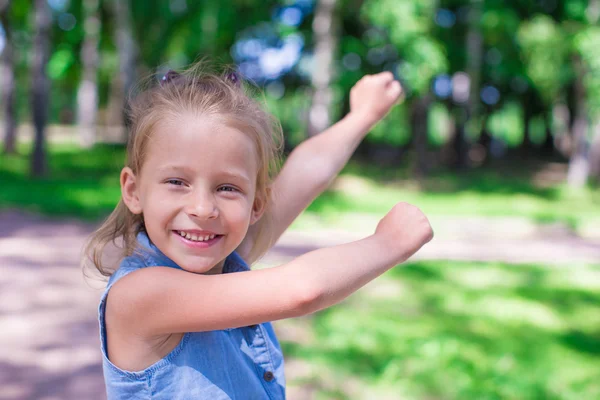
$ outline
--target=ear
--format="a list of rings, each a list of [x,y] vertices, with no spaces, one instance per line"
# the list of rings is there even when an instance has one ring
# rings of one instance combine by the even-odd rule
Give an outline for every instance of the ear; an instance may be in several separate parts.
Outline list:
[[[267,188],[266,195],[260,196],[259,195],[255,196],[250,222],[250,226],[251,225],[255,224],[263,215],[266,209],[267,200],[270,196],[270,188]]]
[[[126,167],[122,169],[120,177],[120,181],[122,197],[123,200],[128,209],[134,214],[142,214],[142,209],[139,197],[137,181],[136,177],[130,167]]]

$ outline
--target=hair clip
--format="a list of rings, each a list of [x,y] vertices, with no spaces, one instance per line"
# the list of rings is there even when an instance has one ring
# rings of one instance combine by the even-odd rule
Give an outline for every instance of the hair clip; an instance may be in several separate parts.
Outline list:
[[[172,81],[176,78],[180,77],[181,75],[175,71],[173,70],[168,70],[165,75],[161,78],[160,82],[161,86],[167,83]]]
[[[240,77],[238,73],[234,71],[230,71],[225,74],[225,79],[229,81],[235,85],[235,86],[240,87],[241,85],[241,81]]]

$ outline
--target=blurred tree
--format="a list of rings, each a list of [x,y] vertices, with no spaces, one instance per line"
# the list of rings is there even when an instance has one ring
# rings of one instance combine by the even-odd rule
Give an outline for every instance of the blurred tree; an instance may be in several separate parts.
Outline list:
[[[118,110],[118,118],[99,120],[122,124],[123,101],[130,90],[136,75],[186,66],[200,56],[227,63],[234,59],[243,75],[265,88],[267,100],[286,128],[288,150],[307,134],[322,131],[337,115],[347,112],[347,91],[364,74],[390,70],[403,82],[407,100],[378,125],[361,146],[360,155],[395,166],[409,148],[413,153],[413,171],[420,176],[449,153],[455,165],[481,166],[489,153],[498,158],[519,147],[521,157],[556,156],[555,147],[568,158],[583,160],[584,171],[600,175],[600,71],[598,14],[600,0],[586,0],[503,2],[492,0],[432,0],[418,1],[376,0],[300,0],[232,0],[229,4],[180,0],[145,1],[55,0],[48,2],[56,15],[56,24],[51,24],[50,60],[47,69],[52,88],[48,120],[71,124],[75,109],[80,124],[93,128],[96,107]],[[21,21],[35,10],[28,0],[12,0],[10,16],[4,8],[0,15],[8,39],[2,59],[6,66],[12,45],[15,79],[26,81],[25,70],[36,71],[39,51],[29,58],[18,55],[29,49],[34,23]],[[16,114],[26,107],[22,85],[15,86]],[[84,145],[93,142],[91,131],[82,128]],[[87,21],[101,19],[96,31]],[[2,73],[7,89],[10,73]],[[8,98],[11,90],[3,89],[3,97]],[[100,54],[92,55],[93,48],[99,49]],[[2,107],[11,107],[6,99]]]
[[[596,173],[596,165],[600,162],[597,158],[600,154],[596,151],[590,151],[590,144],[597,143],[594,136],[598,134],[595,124],[600,125],[600,57],[596,51],[600,45],[600,28],[598,28],[598,22],[600,18],[600,2],[593,0],[588,2],[585,12],[585,17],[581,19],[583,23],[576,26],[577,31],[573,38],[573,47],[572,62],[576,73],[574,81],[575,108],[572,135],[571,157],[569,163],[568,182],[571,187],[581,187],[587,183],[590,172]]]
[[[126,99],[130,92],[136,78],[136,67],[138,52],[138,48],[133,32],[130,0],[111,0],[113,14],[115,19],[115,40],[118,53],[119,65],[118,83],[112,88],[119,91],[120,95],[113,95],[111,99],[117,99],[122,106],[120,109],[123,110],[123,119],[126,126],[127,124],[127,104]],[[166,38],[161,39],[166,41]]]
[[[332,89],[332,85],[334,70],[334,60],[339,40],[339,28],[338,16],[336,10],[336,0],[318,0],[313,22],[314,56],[312,70],[312,84],[313,90],[312,101],[308,116],[308,136],[312,136],[326,129],[331,123],[331,111],[333,96]]]
[[[569,186],[578,187],[585,185],[589,174],[589,168],[588,149],[587,132],[589,125],[586,103],[586,89],[583,83],[583,79],[585,74],[581,59],[578,55],[574,55],[572,61],[575,69],[574,94],[575,109],[573,119],[572,132],[571,153],[567,178]]]
[[[33,54],[31,74],[32,75],[31,98],[35,134],[34,149],[32,155],[32,175],[38,177],[45,175],[47,172],[47,167],[45,143],[45,127],[47,120],[47,115],[50,83],[46,71],[49,56],[50,44],[50,40],[49,33],[52,20],[52,16],[50,8],[46,0],[35,0],[34,17],[34,27],[35,31],[33,41]]]
[[[5,129],[4,144],[4,153],[10,154],[15,152],[16,132],[16,111],[15,104],[16,100],[15,91],[16,87],[14,46],[12,42],[13,40],[9,16],[11,3],[10,0],[4,0],[0,2],[0,22],[4,31],[5,44],[2,51],[0,72],[2,81],[2,88],[4,107],[3,112]]]
[[[471,121],[476,121],[479,115],[480,105],[479,99],[483,50],[483,40],[480,28],[481,19],[483,12],[483,0],[470,0],[468,7],[466,11],[467,15],[466,54],[466,60],[465,64],[466,74],[464,77],[466,87],[465,92],[466,96],[462,97],[455,97],[458,108],[455,118],[457,124],[453,141],[453,146],[455,157],[454,166],[458,169],[466,168],[469,164],[469,145],[466,138],[466,125]],[[455,81],[457,85],[460,82],[456,79]]]
[[[382,29],[387,33],[400,62],[395,65],[394,71],[401,80],[408,97],[408,104],[411,109],[410,127],[416,152],[415,163],[412,170],[419,174],[423,174],[428,163],[426,148],[428,128],[427,124],[428,120],[427,113],[431,100],[428,95],[433,77],[446,71],[448,67],[447,57],[440,42],[433,32],[433,23],[438,1],[432,0],[416,2],[400,2],[393,0],[367,0],[362,9],[362,13],[368,22]],[[370,49],[368,55],[373,63],[379,63],[380,55],[386,53],[386,47],[379,49]]]
[[[100,30],[99,5],[99,0],[83,0],[84,35],[81,53],[82,77],[77,95],[78,109],[78,121],[80,132],[80,140],[81,144],[85,149],[90,147],[96,142],[96,129],[98,102],[98,88],[97,79],[98,57],[98,46]]]

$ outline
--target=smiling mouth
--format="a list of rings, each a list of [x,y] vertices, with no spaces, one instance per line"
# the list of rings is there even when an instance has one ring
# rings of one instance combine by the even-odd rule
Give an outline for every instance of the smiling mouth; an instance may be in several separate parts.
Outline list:
[[[222,235],[215,234],[211,234],[201,235],[184,231],[175,230],[174,232],[180,236],[188,240],[195,242],[203,242],[211,240]]]

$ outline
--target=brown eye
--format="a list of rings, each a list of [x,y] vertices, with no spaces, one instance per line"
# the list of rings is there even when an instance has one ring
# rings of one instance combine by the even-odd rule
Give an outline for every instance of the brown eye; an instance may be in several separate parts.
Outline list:
[[[223,186],[218,189],[219,191],[232,192],[236,192],[240,191],[236,188],[232,186],[226,185],[228,186]]]
[[[166,183],[171,185],[178,186],[183,186],[183,181],[178,179],[170,179],[166,181]]]

